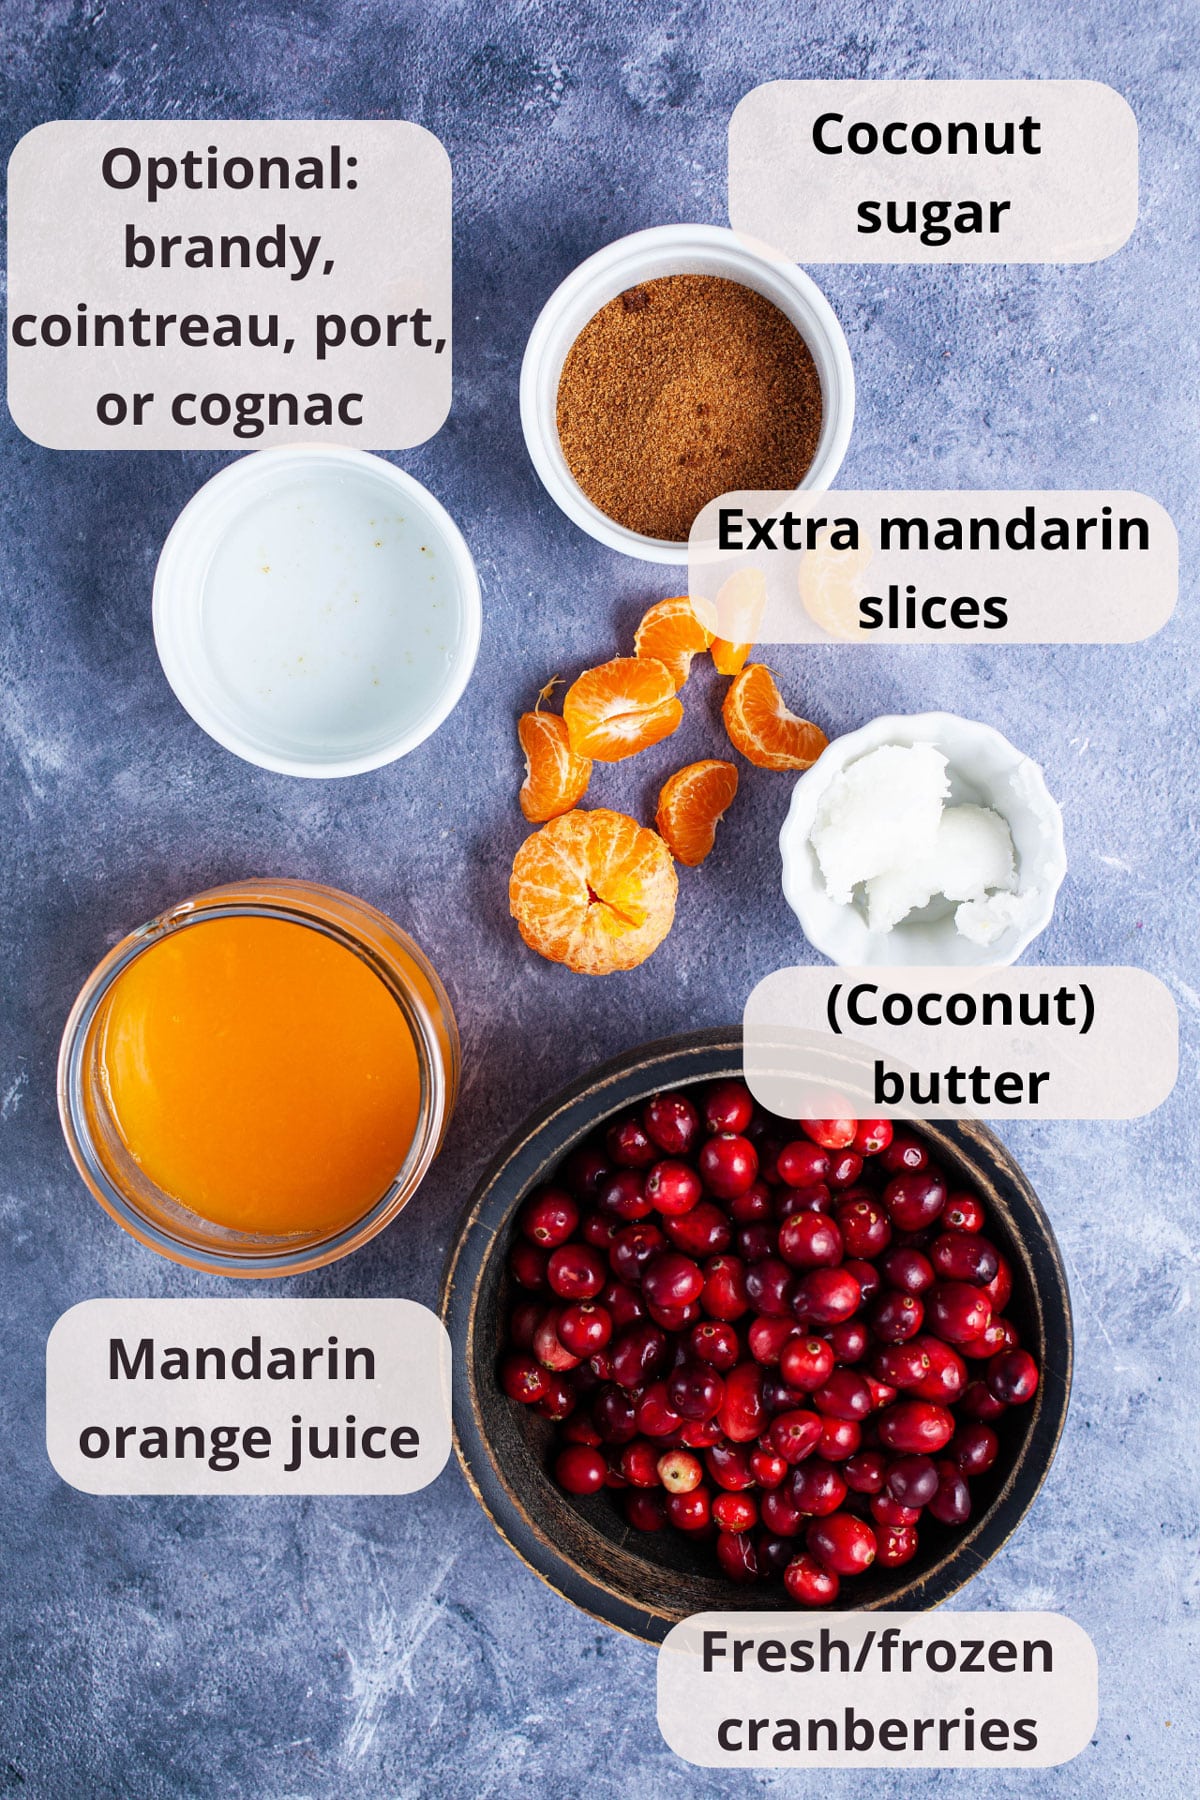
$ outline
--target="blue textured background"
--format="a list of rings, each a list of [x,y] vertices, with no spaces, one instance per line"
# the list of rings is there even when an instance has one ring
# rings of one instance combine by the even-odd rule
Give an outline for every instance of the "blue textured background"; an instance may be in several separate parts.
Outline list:
[[[1095,1744],[1072,1766],[1035,1775],[904,1775],[906,1794],[1172,1796],[1194,1792],[1197,1550],[1196,1279],[1195,635],[1190,563],[1196,523],[1196,4],[1022,0],[998,10],[961,0],[671,6],[652,0],[584,4],[230,0],[163,9],[142,0],[6,0],[2,20],[5,136],[56,117],[409,117],[438,132],[452,155],[456,188],[456,392],[450,423],[407,463],[459,519],[483,575],[483,652],[467,698],[431,743],[390,770],[341,784],[302,784],[249,769],[207,741],[175,704],[156,663],[148,613],[154,560],[173,516],[221,459],[192,454],[54,455],[0,426],[5,860],[2,1237],[0,1793],[106,1800],[400,1796],[892,1795],[890,1775],[708,1775],[673,1758],[654,1726],[654,1653],[598,1626],[542,1588],[495,1536],[455,1469],[409,1501],[94,1500],[70,1490],[48,1468],[42,1440],[42,1345],[58,1313],[88,1295],[226,1292],[139,1249],[89,1200],[70,1168],[54,1116],[53,1056],[70,998],[107,943],[190,889],[263,871],[312,876],[361,892],[411,927],[449,980],[465,1037],[466,1086],[444,1157],[402,1221],[364,1253],[287,1291],[433,1296],[453,1222],[483,1161],[531,1106],[599,1058],[675,1028],[734,1019],[757,977],[807,953],[777,888],[774,842],[790,784],[754,770],[705,870],[684,877],[677,926],[664,948],[636,974],[589,984],[526,954],[505,914],[506,871],[521,832],[513,719],[546,677],[606,658],[674,577],[611,555],[576,533],[540,492],[519,438],[515,379],[526,334],[547,292],[580,258],[624,231],[677,218],[724,222],[725,121],[742,93],[767,77],[1093,76],[1124,92],[1141,124],[1142,216],[1130,245],[1106,263],[1082,268],[833,268],[817,272],[847,330],[860,388],[845,486],[1131,487],[1158,497],[1178,521],[1185,549],[1181,611],[1158,639],[1130,648],[776,652],[788,696],[835,734],[884,711],[946,706],[994,723],[1043,762],[1066,815],[1071,871],[1041,959],[1141,962],[1171,985],[1187,1037],[1175,1100],[1131,1126],[1016,1126],[1005,1134],[1048,1203],[1070,1268],[1078,1327],[1078,1377],[1064,1445],[1034,1515],[960,1603],[1063,1609],[1089,1629],[1100,1652],[1103,1703]],[[601,782],[609,802],[644,807],[665,768],[719,749],[716,683],[699,676],[682,736]]]

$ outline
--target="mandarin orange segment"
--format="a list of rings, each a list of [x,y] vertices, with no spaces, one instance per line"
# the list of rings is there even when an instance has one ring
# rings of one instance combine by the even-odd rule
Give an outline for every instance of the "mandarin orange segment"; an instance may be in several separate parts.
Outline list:
[[[725,676],[736,676],[744,667],[753,645],[749,643],[736,644],[720,638],[714,638],[710,647],[713,664],[718,673]]]
[[[673,922],[678,879],[664,840],[629,817],[604,809],[572,811],[555,819],[529,836],[516,852],[510,884],[510,910],[526,943],[541,955],[582,974],[601,975],[634,968],[643,962],[665,937]]]
[[[656,819],[657,829],[677,861],[687,866],[696,866],[703,862],[714,846],[716,826],[735,797],[738,785],[738,769],[731,763],[714,758],[686,765],[667,780],[660,793]]]
[[[639,752],[675,732],[683,718],[683,707],[675,696],[675,683],[667,666],[654,657],[618,658],[581,674],[568,690],[562,706],[571,749],[576,755],[604,762],[616,762]]]
[[[676,691],[682,688],[688,677],[693,656],[707,649],[712,641],[712,634],[701,621],[687,596],[664,599],[651,607],[639,622],[634,641],[635,655],[640,658],[653,658],[662,662],[671,674]]]
[[[592,765],[588,758],[576,755],[571,749],[565,722],[555,714],[534,711],[521,715],[518,721],[518,737],[526,761],[526,776],[519,792],[519,802],[524,816],[532,823],[541,823],[571,810],[583,796],[589,783]]]
[[[763,664],[749,664],[732,682],[723,702],[723,717],[731,742],[753,765],[776,770],[804,770],[810,768],[829,742],[820,728],[792,714],[784,704],[771,671]]]

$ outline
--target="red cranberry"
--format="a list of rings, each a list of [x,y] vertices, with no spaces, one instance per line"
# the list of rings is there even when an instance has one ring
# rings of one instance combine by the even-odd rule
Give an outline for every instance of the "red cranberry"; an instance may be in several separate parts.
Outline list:
[[[656,1446],[645,1437],[636,1437],[622,1448],[619,1466],[624,1477],[633,1487],[652,1488],[660,1486],[657,1468],[659,1452]]]
[[[724,1383],[714,1369],[702,1364],[685,1364],[670,1375],[667,1385],[669,1405],[685,1419],[708,1420],[718,1412],[724,1396]]]
[[[784,1220],[778,1231],[779,1257],[796,1268],[836,1267],[843,1258],[843,1240],[838,1225],[820,1212],[799,1212]]]
[[[593,1420],[604,1443],[626,1444],[637,1435],[637,1408],[631,1396],[619,1386],[609,1383],[597,1396],[592,1407]]]
[[[794,1504],[789,1489],[777,1488],[764,1492],[760,1501],[760,1509],[764,1525],[775,1535],[786,1538],[797,1536],[805,1521],[805,1517]]]
[[[695,1257],[705,1257],[727,1250],[732,1240],[732,1231],[728,1220],[718,1207],[707,1201],[702,1200],[684,1215],[662,1214],[662,1228],[670,1241],[680,1249]]]
[[[656,1380],[645,1387],[636,1400],[636,1423],[638,1432],[650,1438],[660,1439],[669,1437],[682,1428],[683,1420],[669,1405],[666,1380]]]
[[[738,1231],[736,1241],[737,1253],[747,1264],[759,1262],[773,1256],[777,1245],[777,1230],[771,1221],[762,1221],[749,1225],[744,1225]]]
[[[958,1346],[962,1355],[973,1360],[987,1360],[1002,1353],[1019,1347],[1018,1335],[1011,1321],[993,1316],[984,1332],[978,1337]]]
[[[535,1332],[533,1342],[533,1353],[544,1368],[561,1373],[575,1368],[582,1359],[567,1348],[558,1337],[559,1308],[551,1308],[544,1315]]]
[[[751,1322],[747,1335],[748,1345],[751,1355],[757,1363],[771,1366],[779,1363],[783,1347],[796,1330],[795,1320],[789,1317],[760,1317]]]
[[[828,1341],[838,1364],[847,1365],[861,1361],[866,1354],[871,1342],[870,1334],[861,1319],[856,1317],[840,1322],[828,1328]]]
[[[701,1318],[701,1310],[698,1302],[660,1306],[649,1300],[646,1308],[651,1319],[665,1331],[670,1334],[680,1334]]]
[[[883,1203],[897,1229],[907,1232],[919,1231],[933,1222],[940,1214],[945,1204],[946,1190],[941,1177],[931,1170],[897,1174],[883,1190]]]
[[[568,1350],[581,1357],[590,1356],[606,1347],[612,1335],[613,1322],[609,1313],[601,1306],[586,1302],[578,1302],[564,1307],[558,1315],[557,1334],[562,1343]]]
[[[746,1291],[751,1303],[762,1316],[783,1317],[791,1310],[793,1288],[796,1284],[793,1272],[788,1265],[777,1258],[767,1258],[747,1268],[745,1279]],[[837,1272],[826,1270],[819,1272],[834,1277]]]
[[[859,1259],[850,1259],[843,1266],[843,1270],[858,1283],[860,1295],[860,1305],[866,1306],[881,1289],[881,1280],[875,1264]]]
[[[566,1492],[576,1495],[587,1495],[599,1491],[605,1484],[607,1466],[602,1455],[596,1450],[583,1445],[571,1445],[560,1453],[555,1464],[555,1476],[559,1484]]]
[[[967,1369],[962,1357],[955,1348],[941,1340],[928,1335],[922,1335],[911,1342],[922,1356],[922,1369],[919,1379],[910,1386],[915,1397],[945,1405],[952,1405],[961,1397],[967,1385]]]
[[[755,1180],[749,1187],[726,1203],[726,1209],[730,1218],[738,1225],[747,1225],[769,1221],[774,1210],[770,1191],[764,1181]]]
[[[893,1497],[885,1486],[884,1490],[869,1499],[869,1509],[872,1519],[876,1524],[889,1526],[908,1525],[915,1525],[920,1517],[921,1508],[907,1506]]]
[[[612,1280],[603,1288],[599,1299],[612,1318],[614,1329],[619,1330],[645,1316],[645,1309],[642,1299],[635,1289],[618,1280]]]
[[[762,1489],[768,1491],[778,1487],[784,1481],[789,1469],[787,1462],[770,1448],[768,1439],[766,1448],[761,1442],[750,1454],[750,1467],[756,1484]]]
[[[918,1547],[918,1534],[912,1525],[878,1526],[876,1531],[877,1545],[877,1562],[881,1567],[894,1568],[909,1562],[916,1554]]]
[[[666,1505],[669,1521],[679,1530],[687,1532],[698,1532],[706,1529],[711,1521],[711,1495],[706,1487],[700,1486],[686,1493],[675,1492],[669,1494]]]
[[[536,1298],[518,1302],[514,1309],[510,1321],[509,1337],[513,1347],[520,1350],[529,1350],[532,1346],[534,1333],[545,1311],[544,1303]]]
[[[887,1248],[892,1236],[891,1224],[884,1210],[868,1197],[842,1203],[837,1209],[835,1217],[847,1255],[853,1258],[872,1259],[879,1256]]]
[[[821,1415],[837,1419],[862,1421],[872,1409],[871,1391],[861,1374],[849,1368],[839,1368],[834,1370],[826,1384],[813,1395],[812,1404]]]
[[[829,1462],[843,1462],[858,1451],[862,1443],[862,1428],[857,1421],[837,1419],[827,1415],[821,1415],[821,1434],[815,1453]]]
[[[955,1429],[955,1419],[947,1409],[930,1402],[915,1400],[902,1400],[878,1415],[878,1428],[880,1439],[886,1447],[896,1452],[931,1455],[941,1451],[949,1441]]]
[[[1007,1409],[1007,1403],[1000,1400],[993,1394],[984,1380],[974,1380],[967,1384],[960,1400],[960,1412],[966,1419],[990,1422],[1000,1417]]]
[[[791,1496],[794,1504],[801,1513],[811,1516],[828,1516],[840,1508],[847,1496],[847,1484],[839,1470],[830,1464],[813,1459],[800,1464],[794,1471],[791,1482]]]
[[[784,1146],[778,1153],[777,1166],[779,1179],[791,1187],[805,1189],[826,1181],[830,1168],[830,1158],[827,1152],[808,1139],[798,1139]]]
[[[584,1218],[581,1229],[581,1235],[586,1243],[605,1254],[611,1250],[611,1245],[622,1226],[622,1221],[618,1218],[595,1212],[589,1214]]]
[[[805,1406],[809,1396],[803,1391],[791,1388],[788,1384],[776,1375],[764,1374],[762,1385],[763,1403],[769,1415],[773,1416],[779,1413]]]
[[[923,1170],[927,1167],[929,1159],[924,1144],[910,1132],[894,1132],[891,1143],[883,1149],[880,1159],[885,1170],[892,1175]]]
[[[712,1501],[712,1516],[723,1532],[741,1533],[752,1529],[758,1522],[758,1508],[756,1502],[746,1494],[724,1491]]]
[[[801,1188],[782,1187],[777,1193],[774,1205],[775,1218],[781,1221],[800,1213],[832,1214],[833,1202],[829,1187],[821,1183]]]
[[[823,1566],[841,1576],[863,1573],[875,1559],[877,1546],[874,1532],[865,1522],[846,1512],[839,1512],[810,1524],[806,1534],[806,1546]]]
[[[868,1374],[864,1377],[871,1395],[872,1411],[878,1411],[891,1405],[897,1396],[897,1389]]]
[[[755,1485],[755,1477],[751,1464],[751,1454],[747,1446],[717,1441],[705,1453],[705,1464],[709,1476],[717,1486],[727,1491],[741,1491]]]
[[[883,1293],[873,1305],[870,1316],[871,1328],[877,1338],[886,1343],[894,1344],[906,1342],[920,1332],[924,1319],[924,1307],[920,1299],[914,1295],[890,1290]]]
[[[885,1486],[892,1498],[904,1506],[919,1509],[929,1504],[939,1486],[938,1470],[930,1457],[919,1454],[902,1455],[890,1464],[887,1472]]]
[[[814,1392],[825,1385],[833,1372],[835,1359],[832,1347],[823,1338],[796,1333],[785,1342],[779,1356],[780,1372],[790,1387],[806,1392]]]
[[[646,1197],[644,1178],[636,1169],[622,1168],[617,1170],[602,1188],[597,1198],[597,1204],[602,1212],[618,1222],[631,1222],[648,1217],[652,1210],[650,1200]]]
[[[512,1399],[522,1404],[534,1404],[545,1396],[549,1386],[548,1372],[530,1355],[524,1352],[515,1352],[505,1357],[501,1365],[501,1384],[505,1393]]]
[[[639,1284],[644,1269],[651,1259],[666,1247],[667,1240],[658,1227],[647,1220],[623,1227],[613,1240],[609,1254],[609,1260],[613,1272],[619,1280],[628,1284]]]
[[[709,1132],[716,1134],[739,1134],[744,1133],[754,1114],[753,1098],[743,1081],[726,1080],[714,1084],[708,1089],[704,1099],[704,1122]]]
[[[735,1366],[741,1353],[738,1336],[731,1325],[711,1319],[706,1319],[692,1327],[687,1340],[689,1352],[695,1359],[711,1366],[723,1374]]]
[[[626,1329],[613,1340],[611,1351],[614,1379],[620,1386],[630,1389],[642,1386],[646,1381],[654,1379],[665,1367],[669,1359],[669,1347],[665,1332],[650,1321],[640,1321]]]
[[[689,1164],[675,1160],[662,1160],[653,1165],[646,1176],[645,1193],[654,1209],[663,1214],[681,1215],[691,1210],[700,1200],[702,1193],[701,1183],[695,1171]]]
[[[762,1371],[755,1362],[742,1362],[725,1377],[723,1398],[718,1414],[719,1423],[726,1437],[735,1443],[748,1443],[758,1437],[764,1426],[765,1416],[762,1393]]]
[[[996,1399],[1007,1405],[1025,1403],[1032,1399],[1037,1389],[1039,1378],[1038,1366],[1026,1350],[1016,1349],[1001,1353],[990,1360],[987,1366],[986,1379],[989,1390]]]
[[[684,1306],[699,1299],[704,1287],[704,1275],[695,1261],[676,1250],[666,1250],[655,1255],[645,1266],[642,1273],[642,1293],[648,1304],[660,1307]]]
[[[590,1419],[576,1411],[560,1427],[560,1439],[566,1443],[584,1444],[597,1449],[604,1443],[602,1435]]]
[[[750,1302],[746,1287],[744,1263],[735,1256],[719,1255],[709,1259],[704,1266],[704,1286],[701,1299],[704,1311],[712,1318],[729,1323],[739,1318],[749,1309]]]
[[[1013,1281],[1011,1267],[1004,1257],[1000,1255],[998,1272],[992,1281],[988,1283],[984,1290],[991,1304],[993,1313],[1003,1313],[1011,1297]]]
[[[968,1477],[984,1473],[993,1466],[999,1451],[999,1438],[991,1427],[981,1422],[961,1424],[947,1448],[947,1457]]]
[[[880,1271],[884,1279],[897,1290],[914,1295],[921,1295],[934,1284],[935,1274],[932,1263],[920,1250],[907,1247],[893,1247],[883,1258],[880,1264]]]
[[[708,1420],[685,1419],[679,1431],[679,1437],[682,1444],[689,1448],[705,1450],[722,1441],[723,1433],[716,1417]]]
[[[860,1304],[862,1292],[860,1282],[844,1268],[819,1268],[811,1270],[800,1278],[792,1298],[792,1308],[797,1317],[819,1324],[834,1324],[851,1317]]]
[[[666,1526],[666,1510],[661,1490],[649,1491],[635,1489],[627,1493],[622,1499],[626,1518],[631,1527],[642,1532],[657,1532]]]
[[[555,1422],[562,1422],[576,1409],[577,1395],[571,1382],[563,1373],[555,1373],[550,1376],[547,1392],[537,1404],[537,1411]]]
[[[815,1143],[828,1150],[842,1150],[852,1145],[857,1129],[857,1120],[844,1118],[800,1121],[802,1131]]]
[[[611,1176],[612,1170],[605,1156],[594,1146],[584,1146],[573,1153],[566,1163],[564,1172],[566,1183],[576,1200],[590,1202],[595,1200],[601,1188]]]
[[[585,1300],[598,1296],[608,1279],[608,1274],[603,1257],[595,1248],[584,1244],[569,1243],[556,1248],[550,1255],[547,1266],[547,1278],[552,1291],[566,1300]]]
[[[898,1389],[907,1390],[915,1387],[927,1373],[930,1365],[922,1345],[922,1339],[899,1345],[884,1345],[875,1352],[870,1363],[871,1373],[877,1378]]]
[[[716,1555],[723,1572],[729,1580],[739,1583],[749,1582],[758,1578],[762,1572],[758,1551],[753,1539],[746,1531],[734,1532],[720,1530],[716,1540]]]
[[[961,1525],[971,1516],[971,1499],[967,1481],[955,1463],[949,1460],[941,1460],[936,1467],[938,1481],[935,1493],[926,1504],[931,1515],[941,1523],[950,1526]]]
[[[833,1154],[828,1180],[830,1187],[841,1190],[848,1189],[858,1180],[863,1168],[863,1159],[852,1150],[846,1150]]]
[[[546,1284],[546,1270],[548,1255],[544,1249],[526,1240],[520,1240],[513,1244],[509,1254],[509,1267],[514,1278],[520,1286],[533,1291],[545,1290]]]
[[[859,1121],[853,1142],[853,1149],[863,1158],[879,1155],[888,1148],[893,1138],[893,1124],[889,1119]]]
[[[943,1231],[930,1246],[929,1257],[937,1274],[947,1280],[982,1285],[994,1280],[999,1268],[999,1258],[994,1246],[977,1234],[958,1231]]]
[[[606,1149],[609,1161],[620,1168],[647,1169],[658,1157],[658,1148],[650,1139],[637,1115],[631,1114],[609,1126],[606,1138]]]
[[[954,1192],[949,1195],[940,1222],[944,1229],[962,1232],[973,1233],[982,1230],[985,1218],[984,1209],[977,1197],[969,1192]]]
[[[871,1495],[879,1493],[883,1487],[888,1461],[885,1453],[874,1449],[863,1449],[847,1459],[843,1466],[844,1479],[848,1488],[857,1493]]]
[[[795,1558],[784,1568],[783,1579],[790,1597],[800,1605],[810,1607],[829,1606],[837,1600],[840,1587],[838,1575],[811,1555],[805,1554]]]
[[[739,1134],[722,1134],[708,1139],[701,1148],[698,1159],[700,1175],[706,1189],[718,1198],[729,1200],[745,1192],[754,1184],[758,1169],[758,1158],[753,1142]]]
[[[986,1330],[991,1320],[991,1305],[982,1289],[966,1283],[950,1281],[937,1283],[930,1291],[927,1300],[927,1314],[932,1331],[949,1343],[966,1343]]]
[[[699,1113],[689,1098],[679,1093],[668,1093],[654,1096],[643,1109],[642,1120],[645,1131],[654,1144],[669,1157],[686,1156],[693,1148],[700,1134],[701,1124]]]
[[[533,1242],[548,1250],[563,1244],[576,1229],[579,1219],[579,1209],[569,1193],[565,1189],[552,1186],[544,1186],[534,1190],[522,1207],[519,1217],[520,1230]]]
[[[821,1418],[815,1413],[801,1408],[775,1416],[768,1434],[772,1447],[790,1464],[798,1463],[811,1454],[821,1437]]]

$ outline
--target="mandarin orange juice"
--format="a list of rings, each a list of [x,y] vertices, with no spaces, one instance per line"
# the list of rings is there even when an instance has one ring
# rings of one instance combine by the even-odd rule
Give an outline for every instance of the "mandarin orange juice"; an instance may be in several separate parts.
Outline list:
[[[393,1184],[415,1139],[421,1107],[421,1068],[415,1038],[397,998],[364,958],[315,927],[279,917],[244,915],[199,919],[151,944],[116,975],[98,1016],[96,1047],[101,1083],[116,1133],[145,1178],[184,1207],[217,1226],[251,1234],[335,1234],[361,1218]]]

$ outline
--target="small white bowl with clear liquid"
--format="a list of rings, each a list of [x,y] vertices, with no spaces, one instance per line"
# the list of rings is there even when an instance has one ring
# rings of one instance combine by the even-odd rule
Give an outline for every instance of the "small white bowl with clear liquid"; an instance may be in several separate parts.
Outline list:
[[[482,627],[479,583],[469,549],[449,514],[420,483],[382,458],[348,447],[319,445],[267,449],[239,459],[214,476],[184,508],[165,542],[155,575],[153,609],[157,652],[174,693],[197,724],[225,748],[259,767],[298,777],[328,778],[371,771],[413,750],[443,722],[462,695],[476,660]]]

